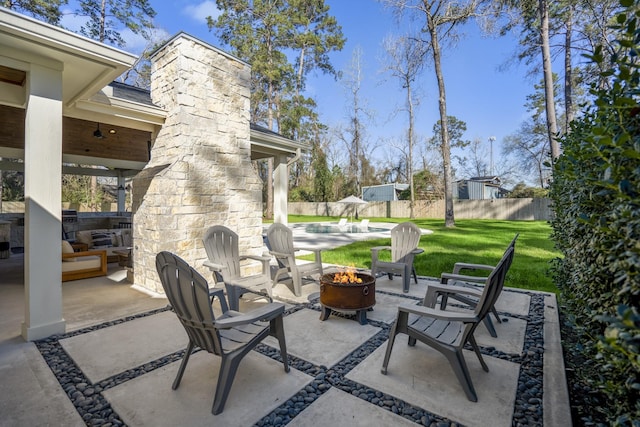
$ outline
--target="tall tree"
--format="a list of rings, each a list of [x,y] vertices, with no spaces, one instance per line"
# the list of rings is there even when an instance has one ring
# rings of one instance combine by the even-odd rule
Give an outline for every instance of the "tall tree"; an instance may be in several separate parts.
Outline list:
[[[0,5],[6,8],[30,15],[36,18],[44,21],[50,24],[58,25],[62,15],[61,10],[61,6],[67,4],[69,0],[1,0]]]
[[[345,130],[340,137],[344,142],[348,151],[347,184],[353,194],[361,195],[363,171],[362,162],[364,155],[366,142],[365,137],[365,121],[370,117],[370,113],[366,108],[361,92],[362,87],[363,51],[361,47],[357,46],[352,53],[351,61],[349,65],[342,75],[342,82],[347,93],[347,97],[348,124]]]
[[[415,138],[414,122],[415,118],[415,109],[418,103],[418,99],[415,95],[413,89],[414,82],[424,67],[427,50],[425,44],[415,37],[405,36],[389,37],[382,42],[386,55],[384,70],[397,79],[405,93],[405,107],[408,118],[408,125],[406,130],[407,144],[407,175],[410,191],[410,218],[415,218],[414,210],[415,198],[413,171],[413,157]]]
[[[441,125],[441,149],[443,160],[445,191],[445,227],[455,227],[453,204],[453,183],[451,162],[449,130],[448,123],[446,93],[444,75],[442,68],[442,49],[455,40],[455,27],[466,22],[475,15],[479,0],[471,0],[458,2],[451,0],[382,0],[388,5],[392,7],[400,16],[406,12],[410,14],[412,19],[420,20],[424,37],[424,41],[431,54],[438,87],[439,98],[438,102]]]
[[[575,16],[576,4],[576,0],[567,0],[567,6],[564,15],[564,26],[565,30],[564,47],[564,92],[565,118],[564,134],[570,130],[570,124],[575,115],[574,98],[573,94],[574,78],[572,58],[573,30],[573,21]]]
[[[449,143],[451,147],[466,148],[471,142],[463,138],[467,128],[466,122],[463,121],[454,116],[448,116],[446,121],[447,131],[449,138]],[[442,149],[442,121],[438,120],[433,127],[433,135],[427,142],[432,146]]]
[[[323,0],[289,0],[289,6],[292,13],[292,22],[294,26],[294,34],[291,48],[297,53],[296,66],[296,73],[295,96],[299,96],[305,85],[305,78],[309,71],[318,69],[326,73],[335,75],[335,71],[329,59],[329,53],[333,51],[341,51],[346,40],[343,35],[342,30],[335,17],[329,15],[329,6],[325,4]]]
[[[333,177],[329,168],[325,151],[321,144],[320,140],[316,140],[313,146],[314,153],[312,154],[313,161],[311,165],[311,170],[313,170],[313,201],[318,202],[327,202],[332,200],[333,196],[332,189]]]
[[[86,17],[87,21],[80,29],[81,34],[92,39],[105,43],[109,43],[123,48],[126,44],[120,33],[120,24],[136,34],[141,34],[147,37],[148,31],[154,27],[152,20],[156,14],[148,0],[128,0],[124,1],[112,0],[80,0],[78,8],[75,12],[76,16]]]
[[[302,121],[317,122],[317,116],[314,111],[315,101],[302,96],[305,74],[314,69],[332,71],[327,55],[333,50],[340,50],[344,42],[341,30],[333,18],[328,15],[328,9],[323,0],[216,0],[217,8],[223,12],[215,19],[207,16],[207,23],[210,30],[214,30],[221,42],[231,47],[232,53],[252,65],[251,97],[251,122],[265,124],[271,131],[286,132],[290,138],[300,137]],[[273,214],[273,159],[269,159],[264,177],[266,189],[266,217],[271,218]],[[290,62],[287,55],[290,51],[297,55],[297,70]]]
[[[264,124],[269,130],[277,131],[276,121],[283,90],[294,71],[284,52],[293,33],[291,21],[288,17],[286,3],[278,0],[251,0],[239,2],[234,0],[216,0],[217,6],[222,12],[216,20],[207,16],[208,29],[215,29],[220,40],[232,48],[232,53],[251,64],[252,68],[251,81],[251,122]],[[266,192],[266,218],[273,218],[273,158],[267,160],[266,172],[263,176]]]
[[[558,135],[557,119],[555,107],[555,93],[554,89],[552,63],[550,46],[549,23],[549,4],[548,0],[538,0],[538,11],[540,22],[539,33],[540,31],[540,44],[543,67],[543,73],[545,89],[545,107],[547,131],[550,145],[552,161],[556,159],[560,156],[560,150],[559,143],[557,139]]]

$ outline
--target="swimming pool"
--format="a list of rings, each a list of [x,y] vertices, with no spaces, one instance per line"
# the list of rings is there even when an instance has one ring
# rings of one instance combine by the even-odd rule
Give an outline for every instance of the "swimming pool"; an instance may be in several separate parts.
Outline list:
[[[372,226],[362,227],[358,224],[347,224],[343,226],[339,226],[336,224],[325,224],[311,223],[305,225],[305,232],[310,233],[377,233],[389,231],[387,228],[373,227]]]

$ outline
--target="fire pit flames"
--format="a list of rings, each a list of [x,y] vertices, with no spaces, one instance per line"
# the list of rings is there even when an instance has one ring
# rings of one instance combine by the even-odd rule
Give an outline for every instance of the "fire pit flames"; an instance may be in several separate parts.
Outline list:
[[[357,276],[357,273],[355,267],[349,267],[344,271],[336,272],[333,277],[333,282],[343,284],[360,284],[363,282],[362,278]]]

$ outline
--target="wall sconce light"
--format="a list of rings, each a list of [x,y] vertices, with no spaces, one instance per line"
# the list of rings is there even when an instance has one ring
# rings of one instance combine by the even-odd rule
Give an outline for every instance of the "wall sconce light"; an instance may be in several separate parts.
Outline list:
[[[100,130],[99,123],[97,123],[97,129],[93,132],[93,136],[96,138],[100,139],[105,138]]]
[[[116,129],[111,128],[110,130],[109,128],[109,134],[115,134],[117,133]]]

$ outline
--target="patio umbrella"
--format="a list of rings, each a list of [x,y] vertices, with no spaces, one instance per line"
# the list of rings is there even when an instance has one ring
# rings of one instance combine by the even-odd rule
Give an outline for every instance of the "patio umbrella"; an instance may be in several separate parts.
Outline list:
[[[369,202],[367,202],[355,196],[352,195],[338,201],[338,203],[344,203],[353,206],[356,213],[356,218],[358,217],[357,212],[357,206],[360,205],[365,205]],[[351,222],[353,222],[353,212],[352,215]]]

